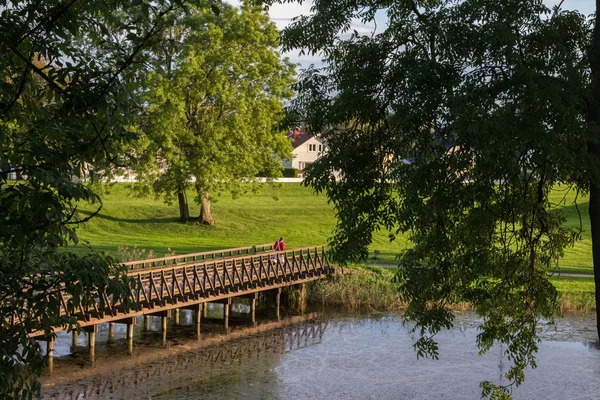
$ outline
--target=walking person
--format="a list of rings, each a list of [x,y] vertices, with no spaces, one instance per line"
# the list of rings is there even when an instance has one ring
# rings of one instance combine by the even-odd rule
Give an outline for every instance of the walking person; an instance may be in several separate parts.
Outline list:
[[[274,247],[274,251],[278,252],[280,251],[284,251],[285,249],[285,245],[284,238],[282,237],[280,237],[280,239],[276,241],[273,247]],[[285,255],[281,255],[279,258],[282,264],[283,263],[285,262]],[[277,257],[273,257],[273,262],[277,263]]]
[[[274,251],[276,252],[280,251],[280,241],[281,239],[278,240],[277,239],[273,246]],[[273,255],[272,260],[272,261],[275,265],[277,262],[277,256],[275,255]]]

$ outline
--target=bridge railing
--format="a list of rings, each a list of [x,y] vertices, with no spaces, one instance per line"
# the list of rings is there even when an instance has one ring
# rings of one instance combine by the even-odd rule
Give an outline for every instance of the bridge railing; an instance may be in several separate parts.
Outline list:
[[[224,298],[259,291],[263,288],[287,286],[295,282],[316,279],[323,274],[332,273],[332,268],[327,258],[325,246],[313,246],[286,251],[265,252],[240,256],[193,261],[161,267],[129,271],[127,275],[136,283],[132,291],[132,296],[137,304],[137,310],[128,309],[120,302],[103,293],[97,293],[92,303],[74,309],[67,294],[61,296],[61,314],[75,315],[83,325],[99,323],[104,319],[125,318],[129,315],[135,315],[146,309],[159,310],[164,307],[171,308],[173,304],[198,303],[217,297]]]
[[[259,253],[273,250],[273,244],[262,244],[251,246],[234,248],[212,251],[179,255],[169,256],[159,258],[131,261],[122,264],[128,266],[130,271],[136,270],[151,269],[165,267],[172,265],[182,264],[199,261],[209,260],[219,258],[240,256]]]

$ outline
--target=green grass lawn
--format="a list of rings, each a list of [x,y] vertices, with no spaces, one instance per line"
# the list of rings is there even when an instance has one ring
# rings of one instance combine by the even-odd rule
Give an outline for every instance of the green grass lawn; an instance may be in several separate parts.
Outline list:
[[[169,249],[179,254],[275,242],[281,236],[285,236],[287,248],[293,248],[326,243],[335,225],[333,208],[327,204],[325,196],[312,195],[312,190],[296,184],[283,184],[276,188],[265,187],[257,193],[250,193],[235,200],[225,195],[212,203],[211,208],[216,222],[215,226],[205,226],[194,222],[179,223],[178,204],[167,205],[160,199],[136,197],[128,184],[116,184],[104,189],[102,196],[104,206],[100,214],[77,231],[81,241],[88,241],[94,248],[115,254],[118,246],[135,246],[148,250],[152,249],[157,255],[164,255]],[[190,203],[190,214],[197,215],[200,208]],[[85,206],[84,210],[91,210],[90,206]],[[187,197],[193,198],[191,191]]]
[[[325,244],[333,231],[336,223],[333,209],[324,195],[315,195],[312,190],[297,183],[283,183],[274,188],[266,186],[257,193],[250,193],[235,200],[225,194],[211,205],[216,224],[209,227],[192,222],[183,224],[178,221],[178,204],[165,205],[162,200],[151,197],[141,198],[132,193],[130,184],[116,184],[104,187],[102,197],[104,206],[100,214],[78,230],[80,240],[89,242],[95,248],[116,254],[117,246],[137,247],[141,249],[153,250],[158,257],[169,251],[179,254],[274,242],[280,235],[285,237],[288,248]],[[564,258],[560,264],[560,272],[592,273],[591,244],[587,197],[582,197],[578,201],[582,219],[582,239],[572,248],[566,249]],[[370,257],[367,263],[378,265],[394,265],[396,254],[408,244],[405,237],[400,236],[394,242],[390,243],[386,232],[377,232],[370,248]],[[566,226],[579,227],[579,216],[573,203],[574,193],[566,193],[559,186],[551,195],[551,202],[564,210],[567,219]],[[199,208],[191,203],[190,213],[198,215]],[[372,253],[376,249],[381,252],[375,261]],[[89,212],[92,208],[86,204],[81,208]],[[191,200],[193,193],[187,194]]]
[[[551,276],[550,280],[559,292],[567,292],[572,293],[576,292],[587,293],[595,293],[595,287],[593,277],[584,277],[562,276]]]

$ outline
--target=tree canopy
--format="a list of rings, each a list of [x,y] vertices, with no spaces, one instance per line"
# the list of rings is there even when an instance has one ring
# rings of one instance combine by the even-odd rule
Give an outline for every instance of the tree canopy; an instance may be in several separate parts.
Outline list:
[[[278,54],[279,33],[262,8],[246,3],[239,9],[223,4],[218,16],[204,9],[192,9],[178,17],[164,35],[154,52],[153,71],[148,75],[143,96],[144,112],[141,122],[137,172],[141,180],[151,184],[155,192],[163,195],[168,202],[177,196],[180,204],[180,216],[182,220],[188,219],[186,189],[194,187],[197,194],[196,201],[202,205],[199,220],[204,223],[212,223],[209,200],[212,194],[228,189],[235,197],[248,188],[247,182],[259,175],[266,177],[281,176],[281,161],[290,155],[291,147],[278,123],[283,118],[283,101],[291,96],[291,85],[294,73],[293,65]]]
[[[599,146],[600,90],[592,93],[592,75],[599,79],[599,39],[598,26],[593,40],[592,19],[577,12],[548,7],[540,0],[452,0],[353,2],[315,0],[310,16],[300,16],[283,33],[284,48],[323,55],[324,67],[307,69],[297,85],[298,95],[292,105],[313,131],[322,132],[330,150],[308,171],[305,183],[326,193],[335,206],[339,224],[331,240],[334,256],[342,261],[364,259],[374,231],[386,228],[392,241],[399,232],[408,232],[412,247],[401,250],[399,277],[408,305],[405,316],[415,324],[421,335],[416,344],[417,354],[437,357],[436,332],[452,325],[451,303],[469,302],[483,319],[477,343],[483,353],[496,342],[503,343],[512,365],[506,376],[511,383],[505,387],[483,382],[483,395],[501,398],[509,394],[511,385],[522,383],[526,366],[534,366],[537,347],[536,323],[540,317],[551,319],[557,311],[556,291],[547,276],[555,270],[564,248],[577,240],[580,231],[563,227],[564,217],[547,196],[552,188],[587,193],[598,179],[598,154],[590,149]],[[376,26],[371,34],[362,34],[350,28],[355,20]]]
[[[40,331],[48,338],[53,337],[52,326],[60,326],[66,329],[77,329],[75,319],[60,314],[60,289],[68,293],[67,310],[71,312],[87,304],[99,293],[106,293],[125,307],[129,307],[130,283],[111,258],[92,251],[82,257],[60,248],[77,242],[76,227],[96,214],[102,206],[100,197],[81,181],[91,165],[109,163],[115,166],[126,165],[131,159],[121,150],[136,134],[131,128],[135,121],[138,89],[143,72],[146,51],[163,29],[170,14],[186,7],[183,1],[153,0],[27,1],[0,1],[0,237],[0,398],[26,398],[39,394],[39,385],[35,378],[42,365],[43,359],[39,344],[28,335]],[[78,212],[78,204],[81,200],[96,204],[98,209],[90,215]],[[196,5],[210,8],[212,2],[208,1]]]

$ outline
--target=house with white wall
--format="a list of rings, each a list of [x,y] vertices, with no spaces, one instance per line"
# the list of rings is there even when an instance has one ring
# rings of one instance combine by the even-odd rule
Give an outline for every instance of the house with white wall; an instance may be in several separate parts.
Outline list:
[[[293,149],[291,162],[283,162],[283,168],[294,168],[298,170],[299,177],[301,177],[307,167],[323,155],[326,150],[325,142],[317,136],[312,136],[307,134],[302,130],[297,128],[289,132],[287,136],[292,140],[292,145]]]

